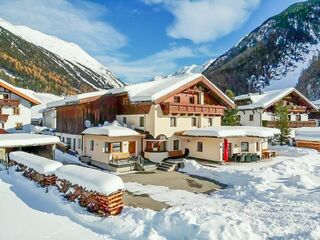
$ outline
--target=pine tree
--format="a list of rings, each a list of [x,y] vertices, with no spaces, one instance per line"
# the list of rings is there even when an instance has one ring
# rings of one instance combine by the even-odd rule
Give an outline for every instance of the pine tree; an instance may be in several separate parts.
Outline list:
[[[280,131],[280,134],[277,140],[281,144],[279,145],[287,144],[288,142],[290,132],[289,127],[288,111],[288,107],[281,101],[275,105],[276,128],[277,127]]]
[[[225,109],[224,115],[222,119],[222,125],[225,126],[237,126],[241,123],[239,123],[239,118],[238,114],[239,110],[236,108],[234,109]],[[235,95],[229,88],[225,93],[230,99],[234,100]]]

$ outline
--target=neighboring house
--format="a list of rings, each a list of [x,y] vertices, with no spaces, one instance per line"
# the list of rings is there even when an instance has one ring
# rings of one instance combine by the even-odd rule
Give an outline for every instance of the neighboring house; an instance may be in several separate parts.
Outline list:
[[[189,150],[189,157],[194,158],[207,160],[220,162],[223,161],[227,161],[235,157],[247,156],[251,158],[254,154],[256,158],[255,160],[263,158],[263,152],[268,150],[268,138],[272,138],[281,132],[277,129],[274,129],[261,127],[243,126],[219,126],[217,127],[210,127],[198,129],[187,130],[180,135],[181,143],[183,146]],[[246,161],[243,158],[242,161]]]
[[[53,129],[57,128],[56,127],[56,109],[54,108],[48,108],[47,106],[47,108],[39,110],[40,113],[42,113],[42,126],[45,127]]]
[[[143,154],[145,158],[159,162],[164,159],[171,156],[182,155],[185,149],[180,143],[179,136],[175,134],[187,130],[213,126],[221,126],[221,118],[224,113],[224,108],[234,108],[234,103],[212,83],[201,74],[189,74],[189,75],[169,77],[159,80],[141,83],[99,92],[90,93],[67,97],[64,100],[51,105],[56,108],[57,114],[57,135],[73,149],[81,154],[84,154],[83,146],[89,144],[82,141],[88,138],[82,138],[85,129],[95,126],[103,125],[105,121],[112,122],[116,120],[125,126],[145,135],[141,145],[141,151],[137,154]],[[103,147],[99,147],[97,151],[103,151]]]
[[[31,129],[31,108],[32,106],[40,104],[40,101],[30,96],[21,89],[14,86],[0,79],[0,129],[7,132],[11,133],[20,132],[29,132]]]
[[[315,127],[317,123],[313,120],[309,119],[309,114],[313,111],[317,111],[317,107],[303,95],[300,92],[293,88],[284,89],[262,92],[264,93],[251,93],[235,97],[235,103],[239,110],[240,124],[246,126],[255,126],[274,127],[276,126],[275,107],[276,103],[282,101],[288,108],[289,116],[288,114],[289,124],[289,128],[310,127]]]

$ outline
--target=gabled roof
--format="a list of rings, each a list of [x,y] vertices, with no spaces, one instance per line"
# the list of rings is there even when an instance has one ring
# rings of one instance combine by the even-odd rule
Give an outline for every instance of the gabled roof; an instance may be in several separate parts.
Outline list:
[[[188,74],[176,76],[171,76],[163,78],[159,78],[155,80],[149,82],[145,82],[113,89],[109,90],[107,94],[118,94],[127,93],[129,97],[131,102],[159,102],[162,98],[167,97],[171,94],[174,94],[178,90],[182,88],[188,88],[190,84],[195,84],[198,82],[203,81],[206,86],[217,94],[225,104],[230,107],[234,107],[234,104],[232,100],[228,98],[225,94],[206,78],[201,74],[197,73],[197,74],[192,73]]]
[[[28,101],[33,105],[37,105],[42,103],[37,99],[31,96],[25,92],[24,93],[23,89],[16,87],[9,83],[1,79],[0,80],[0,86],[12,92],[18,96]]]
[[[265,109],[269,107],[277,102],[283,98],[294,92],[295,93],[300,97],[312,108],[316,110],[317,110],[317,107],[302,94],[297,90],[294,88],[285,88],[287,89],[283,89],[268,91],[261,93],[251,93],[242,95],[235,97],[235,101],[242,100],[247,100],[245,99],[251,100],[252,103],[247,105],[237,106],[240,110],[261,109]]]
[[[82,134],[91,135],[102,135],[112,137],[132,136],[136,136],[140,135],[140,134],[132,129],[122,126],[121,124],[116,121],[114,121],[114,122],[108,125],[102,126],[92,127],[88,128],[82,132]]]

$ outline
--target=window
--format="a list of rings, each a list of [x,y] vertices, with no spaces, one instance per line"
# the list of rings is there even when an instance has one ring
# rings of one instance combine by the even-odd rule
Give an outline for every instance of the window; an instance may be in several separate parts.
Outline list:
[[[301,121],[301,115],[296,115],[296,121]]]
[[[71,148],[71,138],[67,138],[66,140],[68,141],[66,142]]]
[[[249,121],[254,121],[254,115],[252,114],[250,115],[249,116]]]
[[[173,150],[179,150],[179,140],[173,140]]]
[[[16,123],[15,129],[18,130],[23,130],[23,123]]]
[[[140,117],[140,127],[144,127],[144,117]]]
[[[62,142],[65,142],[65,138],[63,136],[62,138]]]
[[[174,103],[180,103],[180,96],[174,96]]]
[[[129,104],[129,100],[126,96],[124,99],[123,97],[123,105],[128,105]]]
[[[172,127],[176,127],[177,123],[176,125],[176,117],[170,117],[170,126]]]
[[[81,139],[78,139],[77,144],[77,148],[80,149],[81,149],[81,144],[82,146],[81,141]]]
[[[90,140],[90,151],[94,151],[94,140]]]
[[[292,121],[292,119],[291,115],[288,115],[288,121]]]
[[[3,94],[3,99],[9,99],[9,94]]]
[[[196,117],[192,117],[191,120],[191,125],[194,127],[198,126],[197,125],[197,121]]]
[[[260,142],[256,142],[256,151],[260,151]]]
[[[116,143],[112,143],[112,152],[121,152],[122,151],[122,147],[120,142]]]
[[[190,104],[194,104],[195,100],[194,102],[194,96],[190,96],[189,98],[189,102]]]
[[[103,151],[105,153],[109,153],[109,143],[108,142],[104,142],[104,146]]]
[[[197,142],[197,151],[199,152],[203,152],[203,142]]]
[[[241,142],[241,151],[244,152],[248,152],[249,150],[249,143],[247,142]]]
[[[20,108],[16,107],[14,108],[13,109],[13,115],[20,115]]]
[[[123,117],[123,124],[127,124],[127,118],[125,117]]]
[[[213,126],[213,119],[212,118],[208,118],[208,126]]]

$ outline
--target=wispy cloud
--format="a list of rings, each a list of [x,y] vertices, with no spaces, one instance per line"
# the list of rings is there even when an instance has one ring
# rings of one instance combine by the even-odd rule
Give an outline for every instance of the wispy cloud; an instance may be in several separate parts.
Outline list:
[[[56,36],[64,40],[75,42],[83,48],[91,53],[96,53],[106,51],[112,51],[118,49],[127,44],[127,40],[126,36],[118,31],[106,21],[102,20],[102,16],[108,16],[108,9],[100,5],[87,1],[78,0],[73,4],[74,1],[58,0],[0,0],[0,17],[14,24],[24,25],[40,31],[44,33]]]
[[[171,73],[178,69],[178,63],[179,59],[192,58],[196,57],[198,53],[198,49],[192,49],[188,47],[173,47],[158,52],[141,59],[130,61],[128,57],[124,56],[117,57],[101,56],[97,58],[103,63],[105,63],[119,76],[126,81],[131,82],[136,82],[148,80],[157,75],[163,75]]]
[[[172,37],[178,39],[182,38],[191,40],[195,43],[201,43],[215,40],[230,33],[238,28],[247,20],[251,13],[259,4],[261,0],[183,0],[178,1],[174,0],[143,0],[146,4],[153,5],[162,5],[174,16],[175,20],[167,29],[167,34]]]

